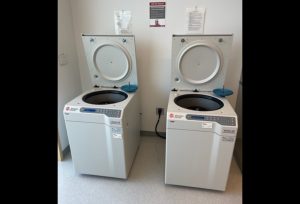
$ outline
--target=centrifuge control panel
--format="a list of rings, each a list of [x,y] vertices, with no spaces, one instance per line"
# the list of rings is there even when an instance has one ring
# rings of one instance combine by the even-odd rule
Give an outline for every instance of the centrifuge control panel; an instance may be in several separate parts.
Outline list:
[[[216,116],[199,115],[187,114],[186,117],[187,120],[194,120],[207,121],[211,121],[216,122],[222,125],[231,126],[236,126],[236,121],[235,117]]]
[[[103,114],[109,117],[120,118],[121,114],[121,110],[110,109],[94,108],[80,108],[80,112],[91,113]]]

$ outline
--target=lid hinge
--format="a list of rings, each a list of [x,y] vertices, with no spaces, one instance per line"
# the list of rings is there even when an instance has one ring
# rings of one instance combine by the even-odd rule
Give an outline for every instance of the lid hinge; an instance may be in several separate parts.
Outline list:
[[[116,89],[119,88],[119,87],[115,85],[113,86],[104,86],[100,85],[101,88],[112,88]],[[94,85],[95,88],[99,88],[99,86],[98,85]]]

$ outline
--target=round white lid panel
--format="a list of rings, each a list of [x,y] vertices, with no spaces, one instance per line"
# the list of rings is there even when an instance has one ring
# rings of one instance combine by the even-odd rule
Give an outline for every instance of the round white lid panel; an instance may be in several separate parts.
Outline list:
[[[184,80],[190,83],[195,84],[202,84],[209,81],[214,78],[214,77],[218,72],[222,65],[222,57],[221,53],[217,48],[210,45],[201,43],[197,43],[187,47],[179,54],[178,59],[178,66],[179,72]]]
[[[104,79],[111,81],[118,81],[123,79],[127,77],[131,70],[131,59],[129,54],[126,49],[121,47],[122,46],[111,44],[102,44],[95,50],[93,58],[94,64],[97,70]]]

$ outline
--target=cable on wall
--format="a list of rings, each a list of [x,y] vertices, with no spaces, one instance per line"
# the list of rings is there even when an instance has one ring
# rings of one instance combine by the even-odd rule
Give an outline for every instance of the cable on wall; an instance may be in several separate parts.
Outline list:
[[[157,136],[163,138],[161,139],[166,139],[166,137],[159,134],[157,130],[157,127],[159,123],[161,115],[162,110],[160,108],[158,111],[158,119],[155,127],[155,131]]]

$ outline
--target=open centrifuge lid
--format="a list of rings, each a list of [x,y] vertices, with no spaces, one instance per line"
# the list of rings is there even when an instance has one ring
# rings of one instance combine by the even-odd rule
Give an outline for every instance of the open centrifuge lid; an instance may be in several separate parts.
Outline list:
[[[197,89],[201,91],[211,91],[216,88],[221,88],[224,84],[225,76],[227,68],[228,58],[232,43],[232,35],[173,35],[172,48],[172,70],[171,77],[172,88],[183,90],[192,90]]]
[[[108,87],[113,87],[115,86],[120,87],[126,84],[131,84],[138,85],[137,76],[136,60],[135,49],[135,43],[133,35],[82,35],[83,44],[91,78],[93,85]]]

